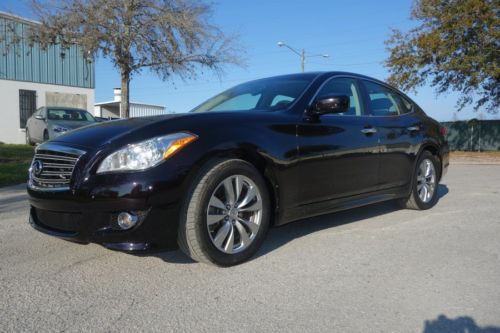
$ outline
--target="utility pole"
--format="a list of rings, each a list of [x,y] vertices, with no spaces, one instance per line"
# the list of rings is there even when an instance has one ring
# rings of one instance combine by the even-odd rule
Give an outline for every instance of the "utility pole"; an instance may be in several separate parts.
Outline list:
[[[278,47],[285,47],[287,48],[300,57],[301,63],[301,72],[305,72],[305,64],[306,58],[317,57],[320,57],[327,58],[330,56],[327,54],[317,54],[309,55],[306,57],[306,52],[304,48],[302,48],[300,52],[298,51],[294,48],[281,41],[277,43]]]
[[[305,70],[305,49],[302,49],[301,52],[301,72],[304,72]]]

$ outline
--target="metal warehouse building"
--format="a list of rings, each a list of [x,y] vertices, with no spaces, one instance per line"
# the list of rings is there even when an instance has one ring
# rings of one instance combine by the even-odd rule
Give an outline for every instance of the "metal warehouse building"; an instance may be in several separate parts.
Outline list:
[[[92,112],[94,107],[94,64],[93,60],[85,56],[82,49],[76,44],[67,49],[63,49],[58,45],[51,45],[45,50],[36,44],[30,45],[27,39],[28,28],[39,23],[6,13],[0,12],[0,114],[2,118],[0,125],[0,142],[11,143],[25,143],[24,127],[28,118],[39,108],[43,106],[62,106],[82,108]],[[18,41],[16,36],[21,37]]]
[[[95,103],[94,114],[97,116],[107,118],[116,118],[120,117],[121,88],[114,88],[114,100],[109,102]],[[154,116],[166,114],[166,110],[165,106],[152,104],[140,103],[131,101],[129,104],[130,112],[130,117],[137,117]]]

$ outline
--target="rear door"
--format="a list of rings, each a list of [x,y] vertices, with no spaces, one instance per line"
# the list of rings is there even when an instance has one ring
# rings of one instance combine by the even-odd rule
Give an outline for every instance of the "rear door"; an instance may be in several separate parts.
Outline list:
[[[350,100],[350,109],[342,114],[325,114],[313,120],[304,117],[302,122],[298,124],[298,141],[300,164],[300,180],[299,193],[301,205],[347,197],[372,191],[378,187],[378,172],[379,156],[378,137],[373,118],[367,115],[361,94],[360,85],[356,78],[346,77],[333,77],[328,80],[319,88],[315,98],[330,94],[340,94],[348,96]]]
[[[367,106],[372,117],[379,134],[380,142],[380,165],[378,178],[380,182],[380,189],[385,189],[402,186],[408,186],[411,179],[413,164],[416,155],[418,151],[423,125],[420,119],[413,109],[413,104],[398,92],[391,88],[373,81],[366,80],[362,80]]]

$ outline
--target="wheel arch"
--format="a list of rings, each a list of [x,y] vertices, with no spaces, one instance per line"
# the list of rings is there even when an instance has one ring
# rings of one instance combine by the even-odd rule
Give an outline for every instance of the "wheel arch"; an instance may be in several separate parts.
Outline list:
[[[279,185],[270,161],[256,151],[255,148],[249,147],[240,147],[234,148],[209,152],[207,153],[198,161],[197,166],[192,172],[189,183],[193,182],[195,180],[196,176],[204,166],[217,160],[230,159],[238,159],[247,162],[257,169],[263,178],[266,184],[268,193],[271,200],[270,205],[272,211],[271,216],[271,226],[275,223],[279,217]]]
[[[420,147],[415,155],[413,165],[411,171],[411,175],[407,195],[410,195],[412,189],[412,185],[415,179],[416,169],[418,166],[418,162],[421,156],[424,151],[428,151],[439,159],[440,167],[438,178],[438,183],[440,180],[443,166],[442,165],[442,159],[439,154],[439,147],[437,143],[429,140],[423,143]]]
[[[424,151],[428,151],[433,155],[437,157],[439,161],[439,169],[438,182],[440,181],[443,171],[443,160],[441,154],[440,156],[440,151],[441,151],[437,142],[432,141],[428,141],[423,143],[416,157],[415,162],[414,168],[418,167],[417,166],[418,160]]]

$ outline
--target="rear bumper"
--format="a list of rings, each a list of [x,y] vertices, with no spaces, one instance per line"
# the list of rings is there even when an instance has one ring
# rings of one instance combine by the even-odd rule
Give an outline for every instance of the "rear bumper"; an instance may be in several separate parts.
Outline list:
[[[449,148],[448,143],[441,148],[440,155],[442,164],[442,168],[440,178],[441,181],[446,174],[447,174],[449,166]]]

